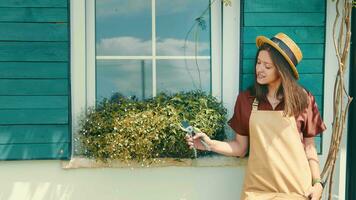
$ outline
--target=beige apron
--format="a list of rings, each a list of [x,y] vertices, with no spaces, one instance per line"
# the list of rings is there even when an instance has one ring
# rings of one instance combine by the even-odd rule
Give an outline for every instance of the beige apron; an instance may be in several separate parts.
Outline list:
[[[312,178],[309,166],[300,136],[296,124],[294,117],[283,117],[283,111],[258,111],[258,101],[255,99],[249,122],[250,138],[250,148],[249,157],[241,199],[242,200],[304,200],[308,199],[304,195],[311,186]]]

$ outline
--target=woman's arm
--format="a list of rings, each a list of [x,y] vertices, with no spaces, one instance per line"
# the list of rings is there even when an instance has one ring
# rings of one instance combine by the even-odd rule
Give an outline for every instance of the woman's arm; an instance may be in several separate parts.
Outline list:
[[[308,160],[313,180],[320,179],[320,174],[319,161],[316,148],[315,145],[313,136],[309,138],[304,138],[304,147],[306,156]]]
[[[243,157],[246,155],[248,147],[248,136],[242,136],[238,134],[236,134],[236,136],[235,140],[227,141],[223,141],[213,140],[208,137],[205,133],[197,133],[193,138],[189,136],[186,137],[188,143],[191,149],[192,148],[194,147],[201,150],[206,150],[204,146],[200,141],[200,139],[203,139],[207,144],[210,148],[210,150],[227,156],[234,156]]]
[[[314,141],[314,137],[309,137],[311,138],[304,138],[303,144],[304,144],[305,153],[308,160],[311,173],[312,177],[312,182],[313,186],[309,191],[307,195],[311,197],[311,199],[320,199],[321,195],[322,195],[323,185],[321,184],[320,173],[319,161]]]
[[[248,136],[242,136],[238,134],[236,134],[236,136],[235,140],[225,142],[221,141],[213,140],[211,147],[211,150],[217,153],[219,153],[228,156],[234,156],[243,157],[246,155],[248,147]]]

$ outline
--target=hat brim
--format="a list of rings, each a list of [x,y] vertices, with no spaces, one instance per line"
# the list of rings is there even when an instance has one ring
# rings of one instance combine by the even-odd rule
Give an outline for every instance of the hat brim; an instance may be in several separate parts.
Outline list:
[[[256,39],[256,44],[258,48],[262,46],[265,42],[273,47],[286,59],[290,66],[297,80],[299,79],[299,74],[296,68],[296,67],[292,61],[286,53],[276,44],[271,40],[268,38],[264,36],[258,36]]]

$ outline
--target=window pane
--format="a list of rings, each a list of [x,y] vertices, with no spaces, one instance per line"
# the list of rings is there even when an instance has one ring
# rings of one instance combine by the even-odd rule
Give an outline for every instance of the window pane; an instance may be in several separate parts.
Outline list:
[[[210,56],[210,9],[208,9],[206,13],[200,20],[196,20],[209,6],[209,0],[196,0],[192,1],[172,0],[156,0],[156,13],[157,55],[178,56],[183,56],[184,54],[185,38],[193,24],[197,21],[199,21],[198,25],[194,27],[188,36],[186,43],[186,55],[190,56],[195,55],[195,41],[199,42],[197,51],[198,55]]]
[[[98,56],[113,56],[152,55],[151,32],[152,34],[151,23],[151,0],[119,0],[121,1],[113,0],[98,0],[96,3],[96,52]]]
[[[152,66],[151,61],[143,60],[124,60],[120,61],[97,61],[96,80],[96,90],[97,88],[96,101],[101,101],[103,97],[110,98],[112,94],[118,92],[126,96],[135,96],[139,99],[143,99],[152,96]]]
[[[172,93],[182,91],[187,91],[196,89],[200,89],[199,76],[198,70],[194,60],[186,60],[186,64],[184,60],[157,60],[157,92],[167,92]],[[198,65],[200,73],[201,89],[205,91],[210,94],[211,88],[210,63],[209,59],[203,60],[198,60]]]

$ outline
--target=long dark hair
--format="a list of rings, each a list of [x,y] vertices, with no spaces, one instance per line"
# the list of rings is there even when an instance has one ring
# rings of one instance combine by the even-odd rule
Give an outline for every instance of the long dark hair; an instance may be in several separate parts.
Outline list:
[[[258,50],[256,56],[255,65],[256,67],[258,56],[260,51],[264,50],[268,52],[281,78],[281,84],[277,91],[277,98],[280,97],[280,100],[284,99],[284,116],[297,116],[305,110],[308,105],[308,100],[306,91],[299,85],[288,62],[286,60],[277,50],[268,44],[263,44]],[[251,92],[255,95],[258,101],[267,100],[266,96],[268,92],[268,88],[267,85],[262,85],[258,83],[256,78],[255,82]],[[256,70],[255,75],[256,77]]]

